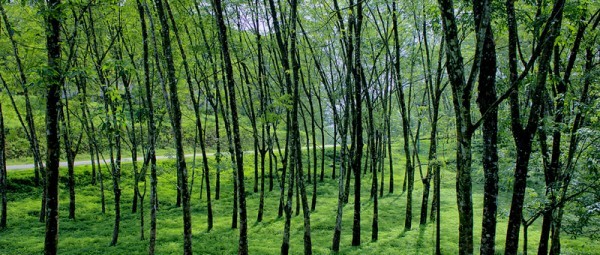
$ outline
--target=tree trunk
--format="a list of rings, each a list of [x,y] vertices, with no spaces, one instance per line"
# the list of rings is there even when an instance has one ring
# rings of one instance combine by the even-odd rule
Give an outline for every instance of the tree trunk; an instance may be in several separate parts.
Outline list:
[[[223,12],[221,0],[214,0],[213,6],[216,16],[218,30],[225,67],[226,80],[228,89],[229,104],[231,112],[233,135],[235,150],[236,167],[238,191],[240,224],[239,241],[238,254],[248,254],[247,227],[247,217],[244,180],[243,157],[243,153],[241,145],[236,99],[235,84],[227,37],[227,30],[223,16]]]
[[[562,21],[562,16],[565,0],[559,0],[554,5],[549,20],[544,30],[549,34],[542,33],[542,38],[547,41],[540,44],[542,48],[535,82],[530,102],[530,110],[525,127],[521,122],[521,115],[518,91],[519,86],[510,98],[511,120],[511,127],[515,144],[517,148],[517,158],[514,176],[513,192],[506,238],[505,254],[509,255],[516,254],[518,249],[519,236],[519,232],[523,211],[523,207],[527,178],[528,165],[531,153],[532,143],[542,114],[543,96],[543,91],[545,88],[549,65],[555,40],[559,33]],[[520,81],[517,79],[516,46],[517,39],[516,26],[517,26],[514,10],[514,2],[507,0],[507,6],[509,33],[509,60],[510,78],[511,84],[515,84]]]
[[[481,242],[480,251],[481,254],[495,254],[496,218],[497,212],[498,178],[498,110],[492,104],[497,100],[495,79],[497,66],[495,44],[492,28],[489,23],[485,33],[479,78],[479,95],[477,100],[482,116],[486,114],[487,111],[491,111],[484,120],[482,129],[483,145],[482,161],[484,173],[484,193]],[[479,29],[483,5],[479,2],[475,2],[474,7],[477,29]]]
[[[152,94],[153,94],[150,77],[148,39],[148,35],[145,17],[145,9],[147,6],[142,4],[141,0],[136,0],[137,9],[140,20],[141,30],[143,42],[143,58],[144,80],[145,92],[148,114],[148,151],[147,156],[149,157],[150,165],[150,222],[149,245],[149,254],[151,255],[155,254],[157,224],[156,215],[158,209],[157,188],[157,174],[155,150],[156,137],[156,126],[154,118],[154,106]],[[142,204],[140,212],[143,218],[143,196],[140,201],[140,204]],[[142,232],[143,234],[143,220],[141,220],[141,224]]]
[[[0,201],[0,229],[5,229],[7,226],[7,194],[6,190],[7,188],[7,184],[6,177],[7,179],[6,162],[6,158],[5,149],[6,145],[5,140],[5,134],[4,123],[2,107],[0,103]]]
[[[181,113],[179,99],[177,89],[177,83],[175,75],[175,69],[171,46],[170,35],[170,31],[167,16],[164,11],[165,7],[169,3],[165,0],[164,6],[161,0],[155,0],[156,8],[161,26],[161,32],[163,53],[165,58],[167,70],[167,79],[169,91],[169,96],[171,108],[169,112],[170,114],[175,141],[177,166],[177,171],[181,177],[180,185],[179,189],[182,196],[183,218],[184,246],[184,254],[192,254],[192,226],[190,204],[190,196],[188,188],[188,175],[182,141],[181,118]]]
[[[59,221],[58,201],[59,183],[59,168],[60,154],[59,131],[60,88],[62,80],[61,71],[60,21],[62,16],[61,12],[62,8],[60,0],[48,0],[45,20],[46,26],[46,41],[48,61],[48,67],[51,72],[46,72],[47,89],[46,116],[46,138],[47,144],[46,183],[46,220],[45,235],[44,254],[51,255],[57,254],[57,248],[59,233],[58,225]]]
[[[360,202],[361,188],[361,175],[360,171],[363,152],[363,136],[362,113],[363,81],[363,73],[361,61],[361,38],[363,14],[362,1],[358,1],[356,4],[356,16],[350,15],[351,22],[350,24],[354,26],[354,61],[353,65],[354,92],[353,125],[353,134],[354,132],[353,145],[354,146],[352,167],[354,174],[354,213],[352,233],[352,245],[357,246],[361,244],[360,235],[360,210],[361,206]],[[353,0],[350,0],[350,6],[354,6]]]
[[[67,160],[68,170],[68,178],[69,200],[69,214],[68,218],[74,220],[75,218],[76,201],[75,200],[75,187],[74,164],[75,156],[76,152],[74,151],[72,142],[71,137],[71,133],[72,129],[70,127],[68,116],[65,115],[65,111],[68,115],[68,100],[63,105],[66,109],[61,108],[60,111],[60,117],[59,117],[62,121],[62,128],[61,132],[63,136],[64,147]]]
[[[398,25],[396,11],[393,12],[393,30],[395,41],[394,49],[395,55],[394,67],[395,73],[394,81],[398,89],[398,101],[401,111],[404,147],[406,166],[404,183],[408,185],[407,200],[406,207],[404,229],[406,230],[410,230],[412,225],[412,195],[414,187],[414,166],[411,161],[411,154],[409,146],[410,142],[409,137],[410,122],[409,124],[410,114],[407,110],[402,84],[400,62],[400,48],[398,30]],[[393,1],[393,10],[396,10],[396,3]]]
[[[459,217],[459,254],[473,254],[473,217],[471,172],[472,156],[471,143],[473,130],[473,126],[471,120],[470,104],[474,79],[479,70],[482,51],[483,39],[485,35],[485,29],[490,19],[490,4],[487,0],[482,4],[481,27],[477,29],[476,36],[477,42],[475,56],[468,80],[465,82],[465,73],[460,45],[458,35],[458,30],[454,13],[454,6],[452,0],[438,0],[440,8],[446,46],[446,65],[448,75],[452,89],[453,102],[456,120],[457,153],[456,156],[457,165],[456,180],[457,202]]]

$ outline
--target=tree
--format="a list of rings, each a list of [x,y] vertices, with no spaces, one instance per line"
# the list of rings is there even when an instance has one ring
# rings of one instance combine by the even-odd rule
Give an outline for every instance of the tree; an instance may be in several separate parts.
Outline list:
[[[29,96],[28,83],[19,52],[18,44],[17,43],[13,36],[15,32],[12,27],[2,3],[0,3],[0,14],[1,14],[8,32],[8,36],[11,43],[13,52],[19,73],[19,77],[25,99],[26,107],[26,125],[20,114],[12,94],[3,78],[2,79],[3,85],[11,100],[14,109],[17,114],[20,123],[25,132],[27,138],[29,142],[31,151],[34,158],[34,180],[36,184],[40,185],[40,175],[44,175],[44,168],[42,155],[41,155],[39,142],[37,137],[35,123],[33,117],[33,112]],[[44,222],[46,214],[46,202],[45,200],[47,196],[45,188],[43,188],[39,218],[39,222]],[[41,185],[45,187],[45,185],[43,176]]]
[[[356,16],[350,15],[350,19],[349,26],[353,26],[354,54],[354,62],[352,68],[352,77],[354,81],[354,89],[352,127],[353,138],[352,145],[353,151],[352,168],[354,175],[354,213],[352,233],[352,245],[356,246],[360,245],[360,201],[361,181],[360,174],[363,151],[363,141],[362,110],[363,85],[364,75],[361,62],[361,39],[363,16],[362,0],[356,3]],[[354,4],[352,0],[348,3],[353,11]]]
[[[483,147],[482,160],[485,179],[482,224],[482,228],[480,254],[495,254],[496,219],[497,211],[498,181],[498,111],[493,104],[497,100],[496,91],[496,80],[497,65],[495,44],[493,32],[491,24],[487,22],[487,27],[481,28],[479,27],[486,24],[481,21],[484,11],[484,6],[482,2],[474,2],[474,9],[476,29],[485,29],[485,33],[481,58],[481,64],[478,80],[478,88],[479,92],[477,100],[481,113],[484,117],[482,130],[483,142]],[[491,112],[486,115],[487,110]]]
[[[188,186],[188,176],[182,140],[181,119],[181,112],[177,88],[177,83],[175,75],[175,68],[172,51],[170,37],[170,30],[165,10],[169,0],[165,0],[164,5],[161,0],[155,0],[156,9],[161,26],[161,30],[162,48],[166,63],[165,63],[167,71],[166,76],[169,90],[170,108],[169,114],[172,124],[175,141],[177,166],[177,170],[181,178],[179,189],[182,195],[183,219],[184,241],[184,254],[192,254],[192,227],[190,203],[190,196]]]
[[[240,225],[238,254],[248,254],[247,227],[247,217],[245,191],[244,181],[243,154],[240,137],[236,98],[235,85],[232,66],[227,37],[227,31],[223,15],[223,10],[221,0],[213,0],[212,5],[216,15],[216,20],[223,59],[225,68],[226,82],[228,90],[229,104],[231,115],[235,153],[236,169],[235,169],[239,195],[238,194],[239,206]]]
[[[149,249],[149,254],[151,255],[155,254],[156,236],[156,216],[158,207],[157,190],[157,171],[155,150],[156,142],[156,135],[157,131],[154,117],[155,117],[153,98],[153,93],[150,75],[148,39],[148,34],[145,16],[145,9],[147,6],[142,4],[141,0],[136,0],[136,5],[140,21],[140,25],[143,43],[142,62],[144,73],[144,82],[146,102],[148,109],[148,122],[147,126],[148,130],[148,152],[144,162],[150,162],[150,226]],[[141,176],[145,175],[143,170],[140,175]],[[141,212],[142,218],[143,218],[143,209]],[[140,223],[143,224],[143,220]]]
[[[468,80],[465,80],[465,75],[462,55],[458,35],[458,31],[454,9],[454,5],[452,0],[439,0],[438,2],[441,14],[444,36],[446,44],[446,67],[452,91],[456,128],[457,145],[456,160],[457,164],[456,179],[457,201],[459,216],[459,254],[473,254],[473,212],[471,176],[472,148],[471,140],[475,126],[471,121],[471,100],[473,84],[480,67],[482,51],[485,35],[490,19],[490,1],[484,1],[481,6],[481,15],[478,29],[476,31],[476,43],[475,56]]]
[[[524,198],[527,181],[527,176],[528,166],[532,150],[532,143],[537,130],[539,121],[541,116],[543,101],[543,92],[545,88],[554,43],[561,27],[562,17],[565,1],[558,0],[554,5],[549,18],[540,37],[543,41],[537,46],[535,51],[539,52],[540,56],[536,78],[531,96],[526,100],[530,106],[530,111],[526,119],[526,123],[522,123],[522,116],[521,105],[519,97],[520,80],[517,71],[517,25],[515,15],[514,2],[507,0],[507,13],[509,33],[509,58],[510,82],[516,86],[515,92],[511,93],[509,102],[510,104],[511,128],[517,150],[512,199],[506,238],[505,254],[516,254],[519,240],[519,231],[522,219]],[[526,73],[528,69],[523,72]]]
[[[206,181],[207,209],[207,230],[210,231],[213,226],[213,220],[212,203],[210,189],[209,169],[205,146],[204,133],[200,116],[200,112],[198,99],[196,98],[192,84],[192,80],[191,73],[184,47],[174,18],[168,1],[165,1],[165,7],[173,28],[173,32],[177,41],[177,44],[180,51],[188,85],[188,89],[190,94],[194,111],[196,121],[196,125],[199,133],[199,143],[201,148],[203,167],[203,177]]]
[[[561,201],[567,200],[567,192],[573,172],[573,163],[578,144],[581,142],[577,134],[584,124],[581,120],[584,115],[580,110],[574,114],[564,109],[569,102],[569,93],[575,94],[575,87],[570,80],[575,67],[575,63],[580,47],[584,40],[584,33],[590,24],[594,30],[598,25],[600,20],[596,11],[596,22],[593,17],[586,21],[588,13],[586,5],[577,20],[578,26],[577,32],[567,58],[567,64],[565,68],[561,68],[564,64],[560,59],[561,53],[568,46],[555,45],[553,51],[553,67],[550,71],[553,78],[560,77],[562,69],[563,73],[562,78],[554,79],[552,93],[550,97],[554,97],[555,105],[544,104],[543,115],[555,118],[551,121],[547,118],[542,119],[541,123],[544,127],[539,129],[538,133],[542,155],[546,188],[546,195],[550,201],[550,209],[544,208],[542,226],[538,248],[538,254],[547,254],[549,249],[551,254],[560,254],[560,235],[563,210]],[[586,75],[584,79],[580,97],[578,102],[573,96],[572,100],[582,105],[588,105],[590,75]],[[569,118],[574,118],[573,123],[569,132],[568,147],[567,157],[562,156],[562,138],[563,132],[560,127],[570,125]],[[593,61],[589,47],[585,55],[584,73],[591,74]],[[547,130],[552,132],[551,151],[547,142]],[[551,248],[547,243],[552,239]]]
[[[409,121],[410,115],[406,105],[401,76],[402,71],[400,65],[400,51],[401,51],[399,42],[397,14],[396,7],[396,2],[392,2],[392,7],[393,15],[392,13],[394,40],[394,50],[395,54],[394,61],[394,71],[395,76],[394,79],[397,90],[398,103],[401,111],[405,159],[406,163],[405,180],[408,184],[407,200],[405,218],[405,230],[410,230],[412,225],[412,195],[414,187],[414,166],[411,161],[410,142],[409,134],[410,130],[410,125]]]
[[[46,73],[47,89],[46,114],[46,139],[47,143],[46,184],[45,188],[46,192],[46,222],[45,235],[44,254],[51,255],[57,254],[57,249],[59,233],[58,225],[59,221],[58,200],[59,167],[60,155],[59,130],[60,90],[62,80],[61,73],[61,47],[60,43],[62,8],[60,0],[47,0],[45,22],[46,42],[49,72]]]
[[[30,85],[28,82],[27,76],[24,69],[19,51],[18,43],[14,38],[15,31],[12,27],[2,3],[0,3],[0,13],[4,22],[12,48],[19,74],[19,81],[23,90],[23,94],[25,97],[26,117],[25,115],[26,126],[16,106],[13,102],[13,106],[19,118],[21,124],[29,141],[31,151],[34,157],[34,179],[37,185],[40,183],[40,175],[44,172],[41,153],[39,146],[39,142],[37,137],[33,112],[28,89]],[[42,207],[40,215],[40,221],[44,221],[44,198],[42,198]],[[11,92],[3,81],[6,90],[13,101],[11,93]]]
[[[68,100],[65,100],[60,110],[59,117],[62,123],[62,130],[63,140],[65,147],[65,153],[67,158],[68,172],[69,201],[69,219],[75,219],[75,211],[76,207],[75,198],[75,185],[74,166],[75,156],[77,155],[81,141],[83,133],[80,134],[77,144],[74,144],[74,140],[72,136],[73,129],[71,126],[71,122],[69,114],[69,105]],[[63,94],[67,95],[66,89],[64,89],[64,83],[63,85]]]
[[[2,106],[0,103],[0,197],[1,201],[0,202],[0,229],[3,229],[7,227],[7,183],[6,178],[7,180],[6,165],[6,155],[5,151],[6,145],[5,138],[4,119],[2,110]]]

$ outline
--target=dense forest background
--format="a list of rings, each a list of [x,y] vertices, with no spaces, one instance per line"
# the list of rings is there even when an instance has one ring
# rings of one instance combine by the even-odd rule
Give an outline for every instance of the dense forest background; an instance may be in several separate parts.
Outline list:
[[[216,0],[70,0],[22,1],[0,0],[0,189],[1,197],[0,254],[64,253],[73,254],[175,253],[194,254],[300,253],[521,254],[596,254],[600,229],[600,82],[600,2],[591,0],[449,1],[350,0],[346,1]]]

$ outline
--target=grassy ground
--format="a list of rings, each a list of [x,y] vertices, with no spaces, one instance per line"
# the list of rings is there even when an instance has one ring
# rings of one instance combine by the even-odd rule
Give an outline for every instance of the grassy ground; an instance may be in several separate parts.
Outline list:
[[[107,169],[103,169],[108,210],[103,215],[101,211],[99,186],[90,185],[90,166],[76,168],[77,202],[76,220],[68,220],[68,192],[66,188],[66,169],[61,169],[60,222],[59,254],[147,254],[148,240],[140,240],[139,214],[131,214],[132,186],[131,165],[124,165],[122,180],[122,220],[118,246],[109,247],[114,219],[114,206],[112,202],[112,184]],[[389,173],[385,172],[386,193],[379,201],[379,241],[371,242],[372,201],[369,197],[371,174],[364,176],[361,201],[361,247],[351,247],[351,235],[353,206],[352,195],[349,203],[345,206],[340,254],[432,254],[434,250],[434,224],[430,223],[423,227],[418,225],[422,186],[417,172],[413,204],[413,229],[405,232],[404,227],[406,195],[401,193],[403,176],[400,159],[395,160],[395,194],[387,193]],[[8,228],[0,232],[0,254],[39,254],[43,252],[44,224],[37,222],[41,190],[32,186],[32,171],[8,172],[9,186]],[[193,248],[195,254],[234,254],[237,250],[238,231],[231,228],[232,188],[232,170],[222,172],[221,200],[213,201],[214,225],[213,231],[206,232],[206,199],[200,197],[200,171],[196,168],[192,194],[193,228]],[[256,222],[259,193],[252,193],[253,175],[252,155],[245,155],[246,187],[249,224],[249,249],[251,254],[278,254],[281,246],[284,218],[277,218],[279,191],[277,181],[273,192],[266,192],[265,216],[263,223]],[[180,254],[183,248],[181,208],[175,206],[175,191],[176,173],[173,161],[162,161],[159,167],[159,191],[160,209],[158,213],[157,254]],[[326,181],[318,183],[318,201],[316,210],[311,215],[311,234],[314,254],[330,254],[337,201],[337,181],[331,179],[331,167],[326,167]],[[456,208],[454,173],[450,164],[442,174],[441,246],[443,254],[456,254],[458,250],[458,216]],[[589,254],[600,249],[600,245],[585,238],[572,239],[563,236],[563,254]],[[509,193],[500,194],[498,224],[497,253],[503,252],[509,202]],[[302,214],[292,217],[291,240],[291,254],[303,253],[303,235]],[[477,252],[481,227],[482,184],[475,182],[473,192],[475,224],[475,251]],[[534,253],[539,237],[539,224],[529,228],[529,251]],[[149,191],[145,200],[145,235],[148,236],[149,218]],[[211,176],[212,195],[214,199],[214,172]],[[326,166],[332,164],[327,157]],[[312,187],[308,192],[312,195]]]

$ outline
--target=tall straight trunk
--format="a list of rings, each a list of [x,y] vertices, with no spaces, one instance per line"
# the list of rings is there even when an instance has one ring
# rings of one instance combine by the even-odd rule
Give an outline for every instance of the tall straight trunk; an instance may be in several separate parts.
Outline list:
[[[62,127],[61,132],[63,136],[63,140],[65,147],[65,152],[67,160],[68,170],[68,178],[69,200],[69,213],[68,218],[74,220],[75,218],[76,201],[75,200],[75,185],[74,166],[75,154],[76,154],[71,136],[71,132],[72,130],[69,123],[69,118],[64,114],[68,114],[68,100],[62,105],[67,110],[61,108],[59,117],[62,121]]]
[[[192,84],[192,80],[191,73],[187,59],[187,56],[185,52],[179,32],[168,1],[165,1],[165,5],[169,19],[171,22],[173,30],[182,59],[183,63],[191,99],[194,110],[196,124],[199,134],[199,142],[202,156],[203,168],[203,177],[206,181],[207,211],[207,230],[210,231],[213,226],[213,214],[210,187],[209,168],[205,145],[204,135],[203,134],[204,130],[202,126],[198,99],[196,98]]]
[[[266,150],[261,150],[260,153],[260,163],[261,177],[260,181],[261,185],[260,191],[259,206],[257,218],[257,222],[262,222],[263,218],[264,210],[264,206],[265,178],[265,162]]]
[[[295,167],[292,161],[294,158],[294,154],[290,158],[290,163],[288,169],[288,175],[289,175],[287,179],[289,182],[288,186],[287,199],[283,208],[285,213],[284,230],[283,239],[281,247],[281,254],[286,255],[289,253],[290,243],[290,231],[292,208],[292,201],[294,188],[294,184],[296,181],[294,177],[295,171]],[[294,144],[293,137],[291,144]],[[285,180],[285,176],[282,176],[282,179]],[[293,134],[287,136],[295,136]]]
[[[150,76],[149,61],[148,34],[145,16],[145,5],[142,4],[141,0],[136,0],[137,9],[139,17],[143,42],[143,59],[144,81],[145,92],[148,114],[148,150],[147,154],[150,162],[150,222],[149,245],[149,254],[151,255],[155,254],[157,223],[156,216],[158,208],[157,189],[157,174],[155,150],[156,134],[156,126],[154,118],[154,111],[153,94]],[[143,216],[143,211],[141,211],[141,215]],[[141,207],[143,208],[143,202]]]
[[[59,183],[59,168],[60,154],[59,131],[60,88],[62,80],[61,73],[61,58],[60,31],[62,12],[61,0],[48,0],[45,19],[46,35],[46,42],[48,62],[48,67],[51,72],[46,72],[45,82],[47,82],[46,123],[47,159],[46,167],[47,167],[45,179],[46,201],[46,220],[45,233],[44,254],[51,255],[57,254],[57,249],[59,233],[58,225],[59,221],[58,201]]]
[[[190,204],[190,196],[188,188],[188,175],[182,141],[181,116],[181,112],[177,88],[177,83],[175,75],[175,69],[171,45],[170,32],[167,15],[164,10],[168,4],[167,0],[163,4],[162,0],[155,0],[156,8],[161,27],[162,48],[166,63],[167,73],[166,77],[168,85],[170,102],[171,108],[169,112],[172,124],[175,141],[177,166],[177,170],[181,178],[179,189],[182,197],[183,217],[183,235],[184,239],[183,250],[184,254],[192,254],[192,226]]]
[[[102,169],[100,162],[100,159],[98,150],[96,148],[95,152],[96,152],[95,156],[98,167],[98,179],[100,186],[101,206],[101,210],[102,214],[105,214],[106,212],[106,202],[104,188],[103,176]]]
[[[289,55],[287,46],[288,44],[287,37],[285,42],[282,35],[282,31],[277,13],[277,9],[274,0],[268,0],[268,11],[271,17],[272,21],[280,57],[280,63],[284,71],[284,78],[285,82],[283,87],[287,88],[291,86],[292,81],[291,80]],[[282,159],[282,173],[280,183],[280,196],[278,212],[278,217],[283,217],[284,207],[285,179],[288,166],[288,161],[289,155],[288,151],[290,138],[290,132],[286,132],[285,156]],[[291,123],[289,111],[286,111],[286,122],[287,124]],[[276,130],[274,130],[274,137],[278,143]],[[282,93],[286,93],[284,89],[282,89]],[[265,0],[265,5],[267,4]]]
[[[116,102],[105,96],[105,105],[106,117],[110,122],[111,130],[108,132],[109,136],[109,146],[111,166],[111,173],[113,185],[115,218],[112,238],[110,246],[116,246],[118,240],[121,218],[120,207],[121,191],[119,186],[121,170],[121,135],[118,126]],[[103,93],[107,94],[106,88]]]
[[[266,72],[264,64],[264,59],[262,42],[262,38],[259,29],[259,24],[258,11],[260,7],[259,0],[255,0],[254,5],[255,10],[257,10],[253,15],[253,23],[255,32],[258,56],[258,76],[259,98],[260,105],[259,114],[264,118],[267,114],[268,89],[268,85],[264,77]],[[258,211],[257,222],[262,222],[264,213],[265,177],[265,163],[267,154],[271,149],[270,124],[266,119],[263,119],[261,126],[261,143],[259,152],[255,152],[255,156],[260,153],[261,182],[259,207]],[[269,152],[269,191],[272,191],[273,185],[273,179],[272,172],[273,168],[271,155]]]
[[[230,106],[235,152],[238,191],[240,224],[238,250],[238,254],[248,254],[247,225],[247,217],[244,180],[243,157],[239,128],[239,124],[236,99],[235,84],[227,37],[227,29],[225,25],[221,0],[213,0],[213,8],[215,12],[220,44],[225,67],[226,81],[228,89],[229,105]]]
[[[381,154],[377,151],[379,144],[379,132],[375,130],[374,118],[373,113],[373,105],[370,93],[369,92],[369,88],[366,88],[364,94],[365,94],[367,111],[367,119],[368,127],[367,125],[368,143],[368,156],[365,157],[365,161],[370,161],[370,171],[372,175],[371,196],[373,200],[373,208],[372,227],[371,240],[375,242],[378,238],[378,197],[377,193],[378,189],[378,177],[377,175],[378,169],[377,165],[378,157]]]
[[[0,229],[3,229],[7,227],[7,194],[6,190],[7,186],[6,177],[7,179],[6,162],[6,158],[5,149],[6,145],[5,140],[5,134],[3,114],[2,107],[0,103]]]
[[[136,123],[135,125],[136,120],[133,106],[131,90],[130,86],[125,86],[125,91],[126,95],[127,105],[129,109],[129,118],[131,119],[129,136],[131,144],[131,150],[133,181],[134,191],[132,201],[132,213],[137,213],[138,200],[138,196],[139,192],[138,182],[140,178],[138,171],[137,155],[138,147],[138,140],[136,134]]]
[[[483,145],[482,161],[484,173],[484,193],[481,242],[480,249],[480,254],[495,254],[496,219],[497,211],[498,179],[498,111],[493,104],[497,99],[495,79],[497,66],[495,44],[492,26],[488,23],[485,34],[479,76],[478,88],[479,94],[477,100],[482,117],[487,111],[491,111],[484,120],[482,129]],[[477,29],[479,29],[481,16],[483,11],[482,3],[474,1],[474,5],[475,17]]]
[[[363,136],[362,113],[363,83],[363,73],[361,61],[361,38],[363,14],[362,1],[358,1],[356,4],[356,15],[354,18],[351,14],[351,20],[356,19],[350,23],[355,26],[354,31],[354,43],[355,43],[353,68],[354,90],[353,127],[354,138],[353,139],[353,148],[354,146],[352,167],[354,174],[354,211],[352,241],[352,245],[356,246],[360,245],[360,229],[361,203],[360,205],[361,182],[360,171],[363,152]],[[350,0],[350,6],[354,6],[353,0]]]
[[[373,184],[373,188],[375,191],[373,198],[373,209],[372,228],[372,232],[371,241],[378,241],[379,226],[378,211],[378,197],[377,193],[378,187],[378,179],[377,174],[378,170],[376,160],[377,162],[377,155],[372,157],[373,162],[372,166]],[[376,142],[372,142],[371,145],[373,145],[372,154],[376,154],[375,153],[376,148],[379,148],[381,141],[381,137],[378,131],[374,138],[377,139]]]
[[[316,209],[317,197],[317,168],[318,170],[317,161],[317,154],[316,131],[316,119],[313,99],[314,93],[314,89],[311,84],[309,78],[308,82],[304,82],[304,78],[302,82],[304,92],[309,100],[308,108],[310,116],[310,122],[311,128],[309,133],[306,121],[305,114],[303,114],[305,131],[307,138],[307,149],[308,169],[310,169],[311,156],[312,156],[313,168],[313,176],[311,206],[311,211],[314,211]],[[310,152],[310,139],[312,139],[312,155]],[[321,170],[321,182],[324,173]],[[310,69],[307,77],[311,77]],[[307,88],[307,83],[309,83],[310,88]],[[310,176],[310,171],[308,171],[308,172]]]
[[[427,222],[429,201],[429,196],[431,185],[431,180],[434,173],[439,165],[437,161],[437,123],[439,116],[439,107],[440,89],[441,77],[433,81],[433,74],[431,68],[431,59],[426,26],[426,18],[424,15],[422,23],[419,40],[423,45],[420,50],[421,54],[421,62],[426,74],[425,76],[426,90],[425,92],[428,96],[429,107],[428,108],[430,124],[430,143],[428,155],[428,161],[427,170],[425,178],[422,178],[423,188],[423,194],[421,206],[420,225],[424,226]],[[441,62],[442,58],[440,57],[438,61],[437,77],[440,77],[441,69]],[[441,44],[440,48],[443,48],[443,40]],[[435,215],[432,209],[431,216]],[[417,21],[415,21],[415,26],[418,26]],[[431,217],[433,221],[435,217]]]
[[[333,120],[339,123],[333,123],[338,128],[339,135],[341,139],[341,147],[340,151],[341,157],[338,188],[339,193],[338,198],[337,211],[332,244],[332,250],[337,253],[340,247],[342,223],[343,211],[343,206],[348,200],[349,176],[350,172],[347,168],[348,155],[347,138],[349,124],[352,93],[353,84],[351,82],[352,69],[351,67],[353,55],[353,48],[351,32],[354,27],[353,25],[348,25],[347,29],[337,0],[333,0],[334,6],[339,28],[342,32],[342,36],[340,43],[346,46],[345,57],[346,55],[344,82],[345,87],[343,87],[345,107],[342,114],[335,114],[338,110],[333,110],[336,118]],[[328,89],[328,97],[332,106],[335,109],[335,99]]]
[[[321,170],[320,181],[323,182],[324,180],[325,170],[325,125],[323,109],[321,97],[321,90],[319,89],[317,102],[319,107],[320,120],[320,124],[319,129],[320,127],[321,145]],[[334,163],[335,165],[335,161],[334,159]]]
[[[439,190],[440,186],[440,171],[441,165],[437,157],[437,151],[438,141],[437,134],[439,115],[439,109],[441,96],[445,86],[440,89],[442,74],[443,70],[442,63],[444,52],[444,43],[443,39],[438,53],[439,54],[436,72],[436,88],[431,92],[433,105],[432,106],[432,125],[430,145],[430,163],[432,159],[436,164],[432,166],[431,173],[433,175],[434,183],[430,217],[432,221],[436,220],[436,253],[439,246],[439,237],[438,233],[439,219],[438,214],[440,202],[440,194]],[[435,131],[433,127],[435,123]],[[434,151],[431,151],[432,147]]]
[[[333,158],[332,171],[331,178],[334,179],[336,178],[336,166],[338,165],[339,161],[337,155],[337,132],[336,121],[334,121],[333,127],[334,131],[333,140],[333,147],[334,145],[333,152]]]
[[[386,120],[386,128],[387,136],[386,134],[387,148],[388,155],[389,171],[389,186],[388,193],[392,194],[394,191],[394,179],[393,154],[392,147],[391,128],[391,124],[392,100],[392,90],[390,82],[388,80],[386,90],[389,97],[385,100],[388,102],[388,106]],[[382,184],[381,189],[383,190],[384,186]],[[383,181],[383,173],[382,175],[382,183]],[[387,74],[386,77],[390,77]]]
[[[394,80],[398,91],[397,95],[401,113],[403,136],[405,160],[405,182],[403,186],[408,185],[407,199],[406,206],[404,229],[406,230],[410,230],[412,226],[412,195],[414,187],[414,166],[411,160],[410,143],[409,135],[410,125],[409,120],[410,114],[407,110],[403,89],[400,64],[400,46],[398,30],[398,19],[396,13],[396,2],[392,2],[394,12],[392,17],[393,21],[394,45],[394,50],[395,54],[394,61],[394,67],[395,75]]]
[[[232,126],[230,114],[227,107],[222,107],[225,105],[229,105],[229,98],[226,95],[225,100],[226,98],[225,104],[222,102],[220,102],[221,108],[224,118],[223,118],[227,136],[228,142],[228,149],[230,156],[231,163],[233,166],[237,166],[236,159],[236,155],[233,138],[232,131]],[[238,198],[239,194],[239,189],[237,173],[235,169],[232,171],[233,181],[233,205],[231,226],[233,229],[238,228],[238,214],[239,208],[238,204],[239,200]],[[224,83],[225,95],[229,93],[225,81]],[[221,100],[221,94],[218,95],[219,100]]]

